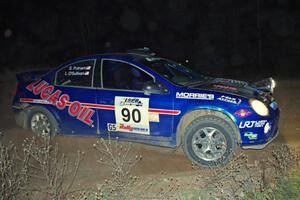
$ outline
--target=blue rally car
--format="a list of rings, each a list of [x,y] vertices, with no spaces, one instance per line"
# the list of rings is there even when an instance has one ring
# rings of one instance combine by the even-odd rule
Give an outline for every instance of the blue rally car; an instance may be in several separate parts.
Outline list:
[[[271,95],[276,84],[272,78],[266,79],[252,84],[242,81],[208,77],[194,72],[181,64],[158,57],[145,48],[116,54],[106,54],[76,58],[48,71],[34,71],[17,74],[18,86],[16,95],[13,102],[13,107],[17,123],[23,127],[31,129],[35,134],[44,135],[68,134],[75,135],[93,135],[107,138],[108,136],[122,139],[175,148],[182,146],[185,153],[190,160],[200,166],[209,167],[216,167],[224,165],[230,161],[238,145],[244,148],[262,149],[278,135],[279,108]]]

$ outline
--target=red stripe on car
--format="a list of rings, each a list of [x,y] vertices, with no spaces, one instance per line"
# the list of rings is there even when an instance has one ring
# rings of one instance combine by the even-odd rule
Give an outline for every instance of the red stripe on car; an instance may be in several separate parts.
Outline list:
[[[154,113],[169,115],[178,115],[182,112],[179,110],[169,110],[163,109],[149,108],[149,112]],[[113,110],[115,109],[115,106],[111,105],[99,104],[85,103],[81,103],[82,106],[86,106],[86,107],[98,109]],[[40,101],[41,99],[22,98],[21,99],[20,97],[20,102],[33,103],[49,104],[50,103]],[[69,105],[73,102],[66,102],[67,106],[71,106]]]

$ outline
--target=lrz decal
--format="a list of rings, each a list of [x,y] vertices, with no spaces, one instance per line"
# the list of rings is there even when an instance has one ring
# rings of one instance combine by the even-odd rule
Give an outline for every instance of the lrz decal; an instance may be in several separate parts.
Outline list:
[[[34,93],[36,95],[40,95],[41,99],[40,101],[46,101],[50,104],[54,105],[55,106],[59,109],[61,110],[65,109],[66,106],[70,106],[68,108],[68,112],[70,116],[76,117],[76,118],[90,126],[93,126],[93,120],[91,120],[92,117],[95,111],[87,107],[82,105],[79,101],[69,102],[70,98],[68,94],[62,94],[62,90],[54,90],[54,86],[50,84],[43,80],[42,81],[38,80],[26,86],[27,90]]]
[[[240,128],[251,128],[255,127],[256,128],[260,128],[264,126],[267,121],[268,120],[262,120],[258,121],[244,121],[240,122],[239,127]]]
[[[214,94],[208,94],[200,93],[196,93],[180,92],[176,92],[176,98],[191,99],[207,100],[214,100]]]
[[[115,99],[115,117],[118,131],[129,132],[139,133],[144,134],[149,134],[149,100],[148,98],[126,97],[116,96]]]
[[[228,96],[222,95],[221,97],[217,98],[218,100],[234,104],[239,105],[241,103],[241,99]]]

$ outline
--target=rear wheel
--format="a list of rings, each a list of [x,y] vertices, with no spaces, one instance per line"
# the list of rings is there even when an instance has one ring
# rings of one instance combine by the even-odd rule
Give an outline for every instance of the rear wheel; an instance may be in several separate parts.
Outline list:
[[[219,117],[215,116],[202,116],[195,119],[186,127],[185,132],[183,146],[185,153],[192,162],[200,166],[205,167],[219,167],[227,164],[231,159],[236,149],[237,139],[236,141],[234,130],[229,123],[225,120]]]
[[[51,113],[47,110],[45,108],[39,107],[33,107],[29,112],[28,122],[28,126],[36,135],[44,137],[49,136],[54,136],[57,134],[58,130],[58,125],[55,119]]]

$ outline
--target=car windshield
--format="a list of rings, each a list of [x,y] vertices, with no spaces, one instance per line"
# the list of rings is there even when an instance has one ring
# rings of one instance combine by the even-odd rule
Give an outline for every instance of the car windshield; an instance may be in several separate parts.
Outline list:
[[[203,82],[204,80],[204,76],[199,74],[184,66],[173,61],[172,61],[165,59],[152,57],[150,58],[143,58],[143,59],[139,61],[144,65],[148,67],[158,73],[165,78],[174,83],[178,85],[182,85],[185,86],[194,84],[199,82]]]

